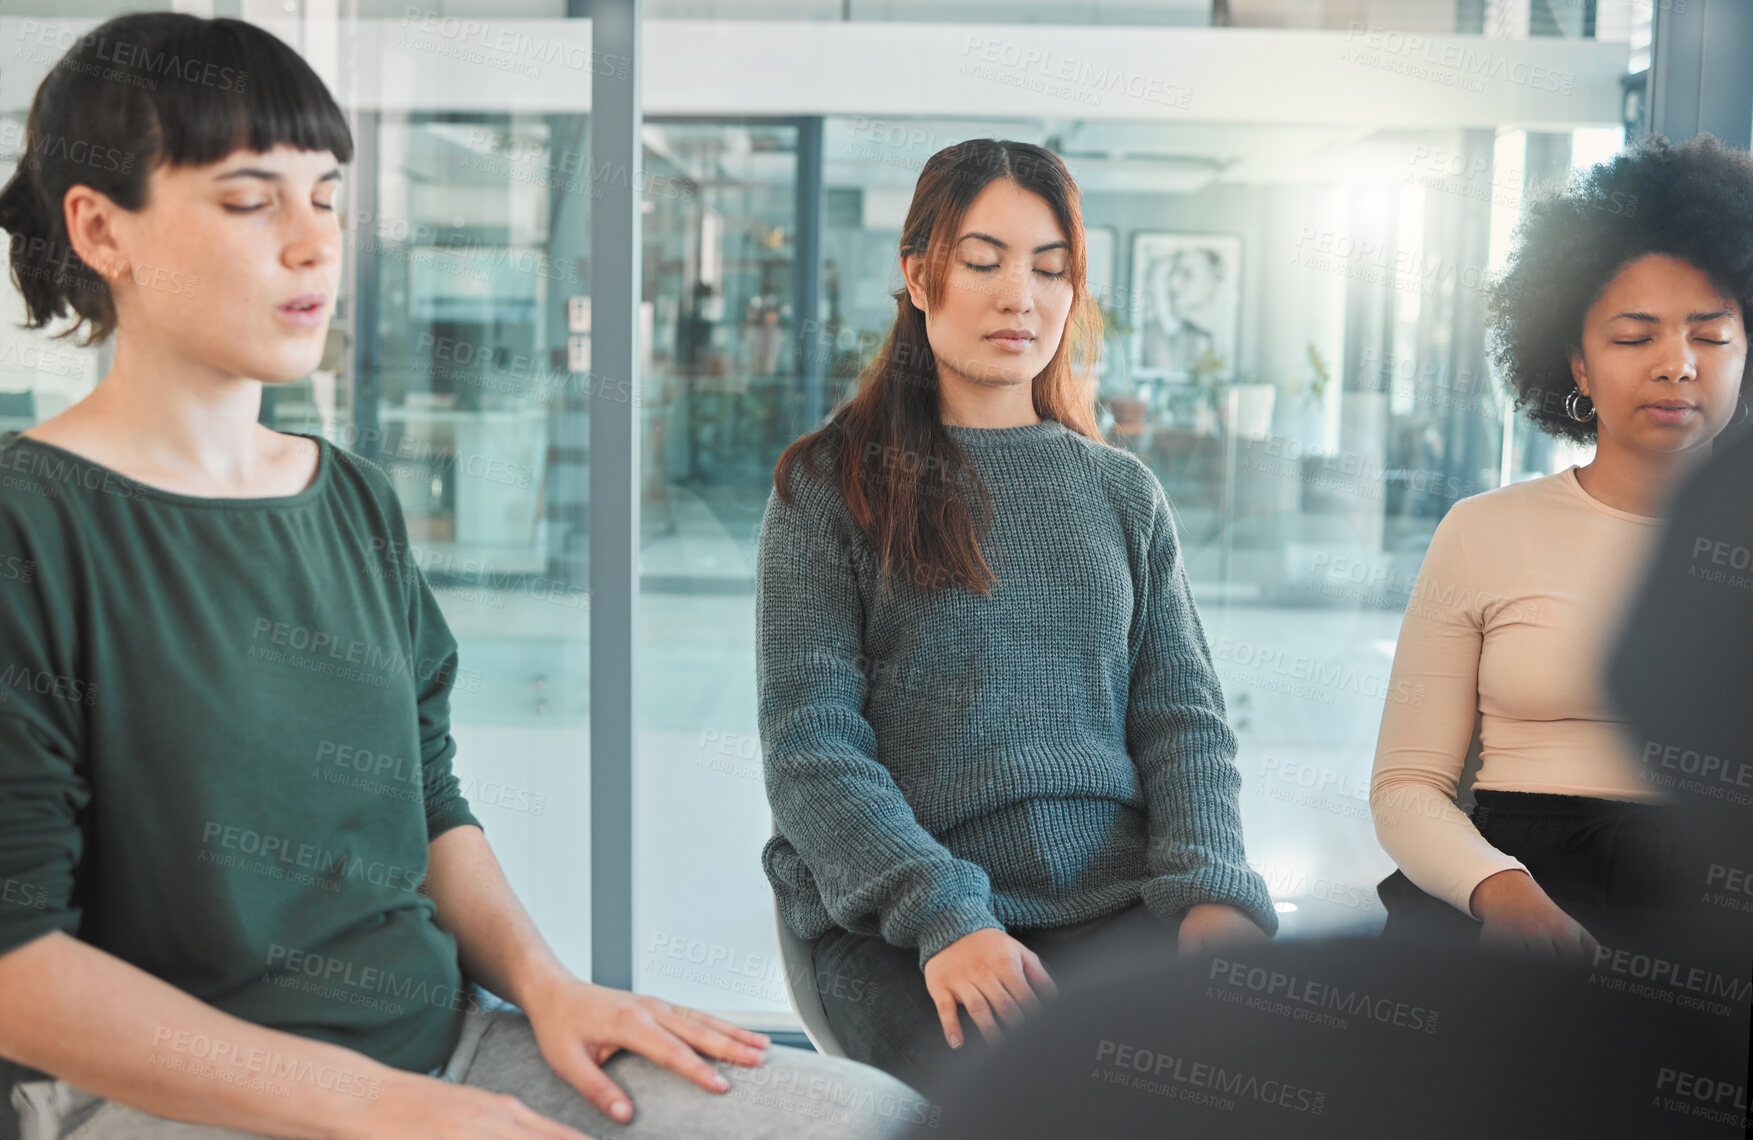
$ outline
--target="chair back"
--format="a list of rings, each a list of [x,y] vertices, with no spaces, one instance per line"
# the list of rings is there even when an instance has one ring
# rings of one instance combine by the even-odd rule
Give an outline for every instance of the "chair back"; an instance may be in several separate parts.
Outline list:
[[[847,1055],[836,1038],[828,1021],[817,984],[811,945],[791,930],[780,913],[776,897],[774,903],[774,918],[788,998],[808,1038],[816,1051],[824,1055],[843,1058]]]

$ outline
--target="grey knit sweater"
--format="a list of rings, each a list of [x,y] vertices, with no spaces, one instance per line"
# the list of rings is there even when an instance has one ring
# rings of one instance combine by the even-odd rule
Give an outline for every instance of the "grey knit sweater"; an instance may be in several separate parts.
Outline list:
[[[1181,562],[1167,499],[1153,475],[1135,456],[1047,422],[1004,429],[949,427],[992,497],[994,515],[981,549],[1000,584],[986,598],[959,585],[927,593],[897,572],[887,596],[876,555],[827,477],[794,467],[790,505],[770,496],[760,536],[757,575],[757,683],[766,788],[777,826],[762,858],[787,925],[807,940],[838,926],[919,950],[920,963],[961,937],[983,928],[1054,927],[1095,918],[1140,901],[1168,923],[1205,901],[1234,904],[1270,933],[1278,924],[1263,879],[1246,865],[1239,819],[1236,742]]]

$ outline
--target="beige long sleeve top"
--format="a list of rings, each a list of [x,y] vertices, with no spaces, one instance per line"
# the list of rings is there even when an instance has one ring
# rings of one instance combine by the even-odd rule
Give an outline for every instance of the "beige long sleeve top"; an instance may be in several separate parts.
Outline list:
[[[1606,708],[1599,680],[1603,653],[1658,532],[1659,520],[1614,509],[1589,496],[1573,468],[1464,499],[1452,506],[1432,538],[1401,627],[1389,691],[1407,698],[1386,703],[1373,768],[1370,802],[1379,842],[1414,884],[1469,915],[1472,890],[1489,875],[1524,865],[1484,840],[1457,804],[1458,785],[1477,730],[1480,764],[1472,787],[1632,800],[1652,799],[1655,794],[1640,778],[1624,726]]]

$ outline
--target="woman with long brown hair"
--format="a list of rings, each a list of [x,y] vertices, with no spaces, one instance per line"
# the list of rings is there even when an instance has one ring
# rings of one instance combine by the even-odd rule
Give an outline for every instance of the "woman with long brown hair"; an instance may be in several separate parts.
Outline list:
[[[780,459],[759,545],[757,600],[759,710],[767,787],[777,827],[762,857],[788,926],[811,946],[828,1019],[848,1054],[916,1082],[975,1028],[992,1040],[1054,992],[1053,972],[1075,975],[1119,943],[1146,955],[1193,954],[1274,932],[1277,922],[1263,881],[1245,863],[1237,805],[1236,746],[1161,486],[1137,458],[1100,440],[1089,376],[1100,320],[1084,288],[1085,254],[1079,190],[1057,155],[1025,143],[980,138],[944,148],[924,166],[902,234],[896,323],[853,395],[821,429],[796,442]]]

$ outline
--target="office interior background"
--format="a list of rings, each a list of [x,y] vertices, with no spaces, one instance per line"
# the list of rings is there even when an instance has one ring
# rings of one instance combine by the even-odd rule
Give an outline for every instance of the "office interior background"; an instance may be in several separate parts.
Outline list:
[[[1164,0],[1106,3],[958,0],[178,0],[174,8],[267,25],[310,59],[351,116],[359,153],[345,175],[344,282],[323,366],[307,380],[266,393],[262,419],[278,429],[318,433],[382,463],[395,479],[423,566],[463,647],[453,708],[463,788],[539,926],[575,971],[771,1029],[794,1029],[759,852],[770,831],[755,713],[754,545],[779,451],[835,408],[893,319],[899,226],[928,155],[968,136],[1022,138],[1061,153],[1082,188],[1092,288],[1108,320],[1096,388],[1109,441],[1141,456],[1166,488],[1240,748],[1246,845],[1278,902],[1285,938],[1374,931],[1383,918],[1373,885],[1392,868],[1369,823],[1367,784],[1384,699],[1397,632],[1429,535],[1455,500],[1587,459],[1513,416],[1485,357],[1483,288],[1504,260],[1525,201],[1651,130],[1752,142],[1744,0]],[[75,36],[139,2],[8,0],[0,17],[0,179],[18,162],[30,94]],[[52,416],[92,390],[109,354],[20,329],[22,302],[0,289],[0,431]]]

